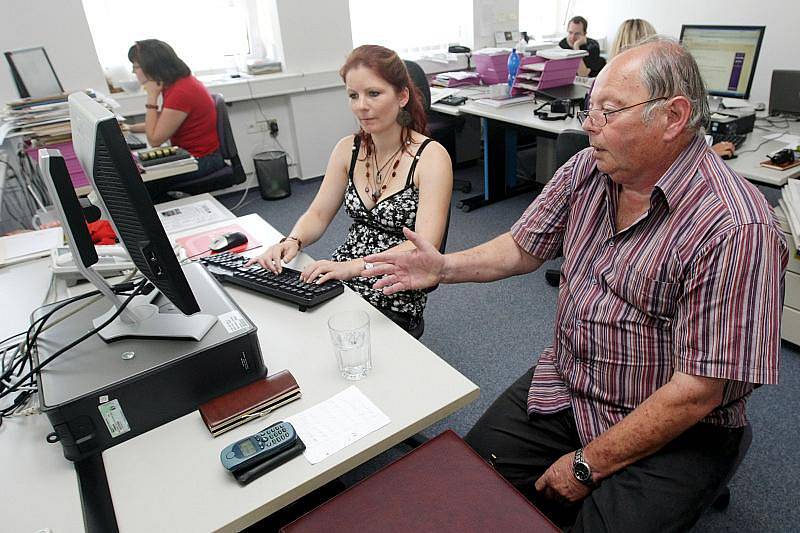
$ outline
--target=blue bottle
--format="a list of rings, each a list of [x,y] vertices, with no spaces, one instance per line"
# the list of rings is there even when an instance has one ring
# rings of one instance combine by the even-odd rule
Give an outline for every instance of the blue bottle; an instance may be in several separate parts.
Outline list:
[[[509,55],[507,64],[508,72],[508,93],[510,96],[512,87],[520,65],[520,59],[519,54],[516,53],[516,49],[514,48]]]

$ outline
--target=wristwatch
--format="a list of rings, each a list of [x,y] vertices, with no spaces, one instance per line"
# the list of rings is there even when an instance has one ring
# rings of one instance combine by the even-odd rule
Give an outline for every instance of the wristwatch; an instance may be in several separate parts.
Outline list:
[[[573,468],[573,475],[578,481],[586,485],[591,486],[592,484],[592,471],[590,466],[584,459],[583,452],[583,448],[579,448],[575,454],[572,466]]]

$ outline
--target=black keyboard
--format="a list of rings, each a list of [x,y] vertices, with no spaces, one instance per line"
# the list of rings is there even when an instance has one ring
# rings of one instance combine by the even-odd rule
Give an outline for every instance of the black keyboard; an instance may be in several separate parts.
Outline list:
[[[139,149],[146,148],[146,143],[142,139],[135,135],[125,131],[124,136],[127,145],[130,150],[135,150]]]
[[[716,144],[722,142],[728,142],[733,143],[736,149],[739,149],[742,144],[746,141],[746,135],[742,134],[712,134],[713,144]]]
[[[199,259],[219,281],[233,284],[298,305],[301,312],[320,304],[341,294],[344,290],[343,284],[337,280],[328,281],[320,285],[304,282],[299,279],[300,272],[283,266],[282,273],[276,275],[256,263],[248,267],[244,266],[248,259],[240,255],[224,252]]]

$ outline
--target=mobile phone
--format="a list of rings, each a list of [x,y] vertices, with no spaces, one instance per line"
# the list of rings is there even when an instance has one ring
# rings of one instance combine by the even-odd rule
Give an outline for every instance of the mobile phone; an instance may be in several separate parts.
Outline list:
[[[297,433],[289,422],[278,422],[253,435],[240,440],[224,448],[219,455],[224,467],[234,474],[246,470],[271,459],[294,447],[298,439]]]

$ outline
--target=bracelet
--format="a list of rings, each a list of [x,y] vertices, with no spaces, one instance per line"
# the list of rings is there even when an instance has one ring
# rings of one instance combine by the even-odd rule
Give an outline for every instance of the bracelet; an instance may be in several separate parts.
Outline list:
[[[146,102],[145,107],[147,109],[159,110],[158,109],[158,105],[152,104],[147,104]]]
[[[288,236],[281,239],[280,239],[279,243],[283,243],[287,240],[292,240],[296,242],[298,246],[298,249],[302,249],[302,243],[300,239],[292,236]]]

